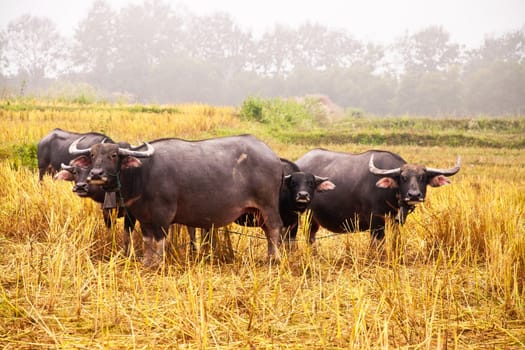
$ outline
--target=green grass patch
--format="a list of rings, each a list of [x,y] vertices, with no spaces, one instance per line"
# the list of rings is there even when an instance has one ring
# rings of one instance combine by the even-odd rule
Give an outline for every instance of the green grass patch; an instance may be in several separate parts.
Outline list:
[[[447,131],[476,133],[477,132],[503,132],[525,134],[525,118],[507,117],[499,117],[488,118],[484,117],[474,118],[445,118],[413,117],[389,117],[385,118],[373,117],[363,117],[359,118],[347,118],[331,126],[330,128],[360,130],[367,130],[406,131],[442,132]]]
[[[289,132],[283,131],[274,135],[282,142],[308,145],[313,144],[317,145],[324,144],[346,144],[350,143],[376,146],[379,145],[403,145],[426,146],[434,146],[438,145],[454,147],[480,147],[520,149],[525,148],[525,140],[517,135],[511,136],[507,135],[492,137],[485,135],[471,135],[463,133],[441,133],[399,132],[364,132],[362,131],[356,132],[348,130],[344,131],[330,130],[316,130],[308,132]]]
[[[241,119],[245,121],[255,122],[264,124],[269,128],[273,130],[278,130],[294,128],[303,130],[311,128],[315,123],[315,118],[307,104],[279,98],[271,99],[264,99],[256,97],[249,97],[241,104],[240,115]]]
[[[3,153],[12,160],[12,163],[15,169],[21,166],[29,168],[30,170],[34,170],[38,168],[37,151],[37,143],[25,143],[21,144],[12,146],[11,151],[3,150],[5,151],[0,150],[0,160],[3,156]],[[9,157],[9,152],[11,154]]]

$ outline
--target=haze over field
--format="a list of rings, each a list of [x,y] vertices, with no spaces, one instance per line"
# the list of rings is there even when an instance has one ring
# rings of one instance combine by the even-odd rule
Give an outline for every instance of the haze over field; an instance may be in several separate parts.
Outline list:
[[[9,0],[2,3],[0,14],[0,81],[3,95],[23,94],[56,95],[81,93],[88,98],[161,103],[200,102],[215,104],[239,104],[249,95],[267,97],[318,94],[327,95],[338,104],[376,114],[426,114],[433,115],[494,114],[521,114],[524,108],[521,97],[525,94],[525,16],[525,2],[517,0],[493,1],[369,1],[365,2],[330,0],[319,3],[296,1],[252,1],[248,2],[200,0],[190,1],[49,1]]]
[[[375,349],[525,349],[525,15],[525,1],[399,1],[356,0],[294,1],[208,0],[164,1],[0,0],[0,287],[0,349],[136,349],[284,348]],[[356,154],[375,149],[397,154],[410,163],[425,165],[425,202],[387,198],[385,209],[401,206],[405,209],[387,218],[383,243],[376,241],[365,224],[362,232],[353,232],[351,210],[344,215],[348,220],[324,224],[343,233],[320,229],[312,246],[309,229],[321,212],[316,206],[299,217],[297,241],[281,245],[282,261],[268,261],[268,240],[263,229],[233,223],[220,228],[218,211],[245,207],[247,193],[258,193],[274,206],[266,225],[279,227],[275,207],[287,180],[278,181],[282,172],[276,156],[296,162],[304,170],[332,181],[339,198],[329,202],[330,211],[342,214],[349,205],[361,202],[362,220],[384,218],[385,210],[373,210],[365,203],[391,194],[407,183],[384,152],[371,162],[385,174],[371,175],[368,157],[351,173],[340,164],[309,170],[299,159],[317,148]],[[60,173],[67,178],[89,173],[94,162],[84,155],[70,163],[69,144],[59,137],[57,148],[44,135],[65,134],[64,130],[77,133],[96,132],[130,145],[153,144],[154,154],[127,153],[109,161],[122,167],[106,172],[116,181],[114,197],[98,192],[106,207],[118,203],[109,229],[100,204],[71,190],[74,183],[38,175],[43,153],[65,156],[53,165],[57,171],[65,164],[83,166]],[[225,136],[250,134],[264,142],[276,155],[254,140],[258,152],[245,151],[239,144],[188,153],[183,139],[194,145],[223,143]],[[161,223],[167,239],[159,270],[147,267],[148,228]],[[195,246],[185,225],[164,226],[171,220],[197,226],[215,221],[211,241],[198,229]],[[436,189],[436,169],[453,168],[461,158],[461,168],[448,185]],[[130,232],[124,232],[132,217],[137,218],[129,256],[124,252]],[[229,199],[237,186],[245,189],[236,202],[212,197],[210,191]],[[248,213],[256,213],[258,200],[251,197]],[[353,186],[360,172],[368,186]],[[174,198],[190,189],[192,200]],[[327,193],[315,193],[315,200],[322,204]],[[131,194],[128,184],[145,191]],[[92,148],[95,156],[106,143]]]
[[[245,29],[259,35],[269,30],[277,23],[285,24],[295,27],[306,21],[315,22],[331,27],[345,29],[360,39],[384,42],[390,42],[403,35],[405,31],[413,32],[431,25],[440,25],[450,32],[453,40],[471,46],[479,46],[486,35],[497,35],[520,28],[525,22],[525,2],[518,0],[508,0],[422,1],[412,0],[390,1],[386,0],[358,1],[330,0],[319,2],[293,0],[281,1],[277,0],[251,1],[225,0],[221,1],[207,0],[179,0],[175,1],[164,1],[174,8],[187,10],[200,15],[222,12],[228,13]],[[73,35],[76,25],[87,14],[94,1],[49,0],[44,2],[32,0],[4,0],[0,14],[0,26],[5,27],[8,22],[25,13],[48,17],[54,21],[61,32],[66,35]],[[142,4],[140,0],[114,0],[108,1],[115,10],[133,4]]]

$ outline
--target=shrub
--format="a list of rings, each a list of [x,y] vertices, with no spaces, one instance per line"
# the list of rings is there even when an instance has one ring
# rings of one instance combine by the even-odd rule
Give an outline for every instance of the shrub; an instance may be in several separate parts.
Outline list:
[[[14,164],[15,169],[21,166],[27,167],[31,170],[35,170],[38,166],[37,161],[37,143],[31,143],[29,144],[22,144],[14,146],[13,152]]]
[[[253,121],[264,123],[263,116],[263,106],[265,103],[265,101],[259,98],[255,97],[249,97],[242,102],[241,108],[240,115],[244,120]]]
[[[242,104],[240,114],[241,118],[248,121],[253,121],[269,125],[273,128],[284,129],[294,128],[309,129],[315,124],[315,119],[307,105],[296,101],[279,98],[269,99],[264,99],[256,97],[248,97]]]

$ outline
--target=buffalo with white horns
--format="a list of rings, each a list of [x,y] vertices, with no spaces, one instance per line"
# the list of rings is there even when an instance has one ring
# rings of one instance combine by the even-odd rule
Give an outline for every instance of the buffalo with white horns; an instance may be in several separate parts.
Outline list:
[[[461,157],[457,158],[456,165],[449,169],[438,169],[408,163],[398,155],[387,151],[373,150],[358,154],[331,151],[323,149],[313,149],[295,162],[302,170],[313,173],[319,176],[328,177],[337,186],[334,190],[317,194],[311,203],[312,219],[310,231],[310,242],[313,243],[319,227],[323,227],[330,231],[338,233],[370,230],[372,237],[378,240],[384,239],[385,221],[387,216],[395,217],[398,223],[403,224],[408,214],[414,209],[416,204],[425,201],[427,186],[437,187],[450,183],[448,176],[456,174],[460,169]]]
[[[280,158],[265,143],[250,135],[244,135],[195,141],[189,141],[173,138],[153,141],[133,150],[121,148],[117,145],[100,143],[84,149],[77,148],[80,139],[71,144],[70,153],[78,156],[89,155],[89,184],[102,186],[105,191],[116,191],[123,200],[125,208],[140,223],[145,244],[144,265],[157,265],[163,255],[166,234],[171,223],[175,223],[207,229],[224,226],[232,222],[244,213],[259,212],[268,243],[268,255],[278,260],[281,240],[282,223],[279,213],[279,194],[283,176]]]

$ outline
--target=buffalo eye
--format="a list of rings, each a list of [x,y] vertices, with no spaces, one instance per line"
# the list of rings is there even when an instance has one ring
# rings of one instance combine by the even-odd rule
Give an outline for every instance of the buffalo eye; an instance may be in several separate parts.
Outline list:
[[[403,182],[407,182],[408,181],[408,177],[404,175],[403,176],[402,174],[401,179]]]
[[[119,155],[115,152],[116,153],[112,153],[111,156],[111,158],[114,159]]]

